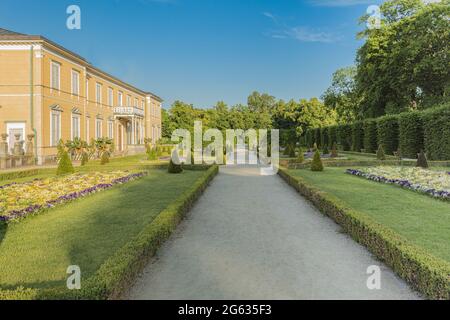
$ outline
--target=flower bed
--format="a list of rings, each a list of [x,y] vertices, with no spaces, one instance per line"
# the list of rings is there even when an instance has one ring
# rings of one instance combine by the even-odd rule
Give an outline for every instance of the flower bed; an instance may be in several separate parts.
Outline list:
[[[131,173],[124,171],[116,171],[114,172],[106,172],[80,173],[62,177],[55,177],[43,179],[38,179],[25,183],[13,183],[6,185],[0,186],[0,221],[9,221],[21,218],[36,213],[41,210],[54,207],[54,206],[110,188],[118,184],[122,184],[143,177],[148,172]]]
[[[357,176],[363,177],[369,180],[390,184],[395,184],[407,189],[430,195],[430,196],[444,200],[450,200],[450,176],[448,172],[428,170],[414,167],[386,167],[374,167],[357,170],[358,169],[348,169],[346,173]]]

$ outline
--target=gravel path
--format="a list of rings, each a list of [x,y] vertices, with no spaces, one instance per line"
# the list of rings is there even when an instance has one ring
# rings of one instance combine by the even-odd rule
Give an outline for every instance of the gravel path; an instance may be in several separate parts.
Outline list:
[[[165,243],[141,275],[127,297],[131,299],[363,299],[418,299],[421,298],[389,269],[371,256],[369,252],[340,231],[340,227],[319,212],[277,176],[259,176],[257,168],[237,167],[233,168],[223,168],[169,241]],[[381,269],[381,290],[369,290],[366,284],[368,277],[367,268],[372,265],[379,265]]]

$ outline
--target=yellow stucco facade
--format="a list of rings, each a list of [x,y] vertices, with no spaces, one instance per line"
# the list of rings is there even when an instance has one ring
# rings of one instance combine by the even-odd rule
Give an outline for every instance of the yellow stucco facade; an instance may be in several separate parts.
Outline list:
[[[69,140],[78,137],[88,142],[92,139],[103,137],[113,138],[117,154],[131,154],[144,151],[144,138],[151,138],[154,142],[161,138],[161,99],[152,93],[141,90],[114,77],[95,67],[78,55],[41,36],[31,36],[11,33],[5,35],[0,33],[0,134],[7,133],[10,146],[14,141],[14,135],[20,133],[24,141],[29,134],[35,134],[35,151],[39,165],[54,160],[56,153],[56,146],[58,139]]]

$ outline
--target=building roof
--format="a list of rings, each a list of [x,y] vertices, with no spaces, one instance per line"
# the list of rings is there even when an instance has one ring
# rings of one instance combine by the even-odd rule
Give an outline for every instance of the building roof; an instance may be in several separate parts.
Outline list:
[[[14,41],[12,40],[23,41],[41,41],[46,42],[59,49],[65,52],[86,63],[88,67],[89,67],[98,72],[103,74],[108,77],[120,82],[124,83],[130,87],[136,90],[140,91],[144,93],[152,96],[158,100],[162,102],[163,100],[158,96],[148,91],[144,91],[135,87],[100,69],[94,66],[83,57],[48,39],[42,36],[38,35],[28,35],[19,33],[2,28],[0,28],[0,41],[5,40]]]

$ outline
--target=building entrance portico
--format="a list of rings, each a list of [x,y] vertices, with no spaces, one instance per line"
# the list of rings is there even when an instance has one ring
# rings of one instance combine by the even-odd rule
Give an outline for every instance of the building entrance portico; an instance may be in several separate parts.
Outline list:
[[[119,121],[118,144],[118,150],[124,152],[128,154],[133,154],[145,151],[144,142],[144,110],[137,107],[114,107],[114,117]]]

